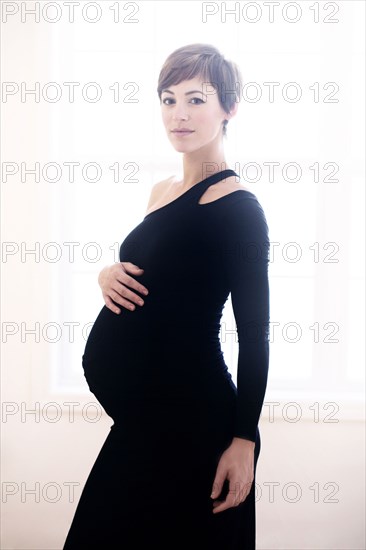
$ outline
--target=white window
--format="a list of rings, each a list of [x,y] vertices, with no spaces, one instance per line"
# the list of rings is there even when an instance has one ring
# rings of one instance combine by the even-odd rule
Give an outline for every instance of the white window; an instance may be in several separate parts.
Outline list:
[[[319,400],[323,394],[326,400],[357,400],[364,381],[364,319],[362,305],[364,301],[364,226],[362,212],[364,189],[361,165],[362,151],[361,115],[352,111],[352,90],[358,89],[359,75],[345,66],[347,56],[341,56],[337,70],[329,72],[313,64],[313,51],[303,52],[294,60],[290,54],[283,63],[283,51],[274,52],[271,63],[265,62],[260,76],[254,68],[264,62],[259,52],[244,51],[239,26],[230,27],[231,47],[228,52],[225,36],[215,36],[215,44],[240,65],[245,81],[257,80],[264,95],[260,101],[243,100],[237,117],[230,121],[225,147],[227,160],[241,175],[241,182],[252,189],[263,206],[269,226],[272,251],[270,270],[270,288],[272,335],[267,396],[270,401],[283,398]],[[138,50],[122,39],[117,47],[95,52],[84,48],[84,32],[92,32],[88,27],[68,27],[69,40],[63,42],[60,27],[54,30],[54,77],[60,81],[67,79],[85,84],[98,78],[105,97],[95,104],[77,99],[73,104],[62,102],[52,111],[51,128],[53,135],[51,153],[66,160],[79,162],[74,182],[63,179],[51,190],[53,201],[49,214],[52,231],[60,243],[75,242],[75,262],[61,261],[50,270],[53,286],[50,316],[63,323],[76,322],[75,339],[71,344],[65,338],[52,346],[53,358],[47,367],[52,376],[50,389],[56,393],[90,395],[82,373],[81,358],[85,344],[86,325],[94,320],[104,303],[96,277],[104,265],[118,261],[119,247],[125,236],[143,219],[151,186],[157,181],[180,170],[181,157],[172,150],[163,131],[156,87],[158,73],[167,53],[178,47],[172,35],[154,47],[154,26],[149,23],[147,43]],[[262,80],[280,81],[281,85],[294,78],[294,72],[305,98],[296,104],[277,98],[273,103],[268,100],[268,88]],[[221,347],[235,380],[238,346],[234,338],[227,338]],[[333,104],[324,103],[323,83],[336,78],[343,92]],[[318,29],[313,28],[312,45],[320,59],[327,54]],[[229,299],[223,318],[226,327],[232,329],[235,323]],[[97,163],[103,176],[95,183],[86,181],[81,167],[91,180],[97,173],[89,163]],[[321,101],[314,101],[313,81],[320,82]],[[157,3],[141,4],[153,17]],[[103,254],[95,264],[91,258],[99,250]],[[133,34],[133,25],[125,25],[124,32]],[[100,135],[105,135],[105,148],[100,149]],[[276,163],[272,182],[269,163]],[[114,102],[117,93],[125,100]],[[296,181],[297,166],[302,173]]]

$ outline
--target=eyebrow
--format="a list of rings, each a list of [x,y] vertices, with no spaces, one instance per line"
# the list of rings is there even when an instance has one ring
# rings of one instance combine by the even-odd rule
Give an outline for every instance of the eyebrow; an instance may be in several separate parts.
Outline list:
[[[205,96],[207,95],[202,92],[203,91],[197,90],[193,90],[185,93],[186,96],[192,94],[196,93],[200,93]],[[163,89],[161,93],[165,93],[163,92],[169,93],[175,95],[173,94],[175,93],[168,89]]]

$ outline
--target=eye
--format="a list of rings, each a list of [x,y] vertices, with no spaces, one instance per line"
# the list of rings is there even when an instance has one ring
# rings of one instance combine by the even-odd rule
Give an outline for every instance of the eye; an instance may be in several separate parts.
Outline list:
[[[165,97],[167,98],[162,99],[162,103],[166,105],[170,105],[171,103],[170,104],[171,100],[173,102],[175,101],[171,98],[169,97]],[[193,104],[198,104],[205,103],[201,98],[197,97],[192,97],[194,98],[191,98],[190,102],[196,101],[199,103],[195,103]]]
[[[196,100],[201,103],[205,103],[202,99],[197,97],[193,97],[192,100],[193,102],[193,100],[197,101]]]

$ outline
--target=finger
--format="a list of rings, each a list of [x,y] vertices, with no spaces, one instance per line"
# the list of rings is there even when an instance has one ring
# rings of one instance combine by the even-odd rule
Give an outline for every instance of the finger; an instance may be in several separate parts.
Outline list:
[[[226,478],[226,472],[217,471],[216,476],[213,483],[212,490],[210,497],[213,498],[217,497],[220,493],[221,493],[223,484]]]
[[[235,506],[237,505],[237,500],[234,494],[230,492],[229,492],[226,497],[225,501],[215,501],[213,507],[213,512],[214,514],[218,513]]]
[[[107,295],[105,298],[105,300],[106,306],[113,312],[117,314],[120,314],[121,310],[115,306],[115,305],[112,301]]]
[[[110,291],[110,295],[113,300],[119,304],[125,304],[129,306],[131,305],[130,302],[132,302],[139,306],[143,306],[144,302],[143,298],[122,285],[116,291],[113,287]]]
[[[148,289],[129,275],[124,271],[120,274],[124,273],[123,274],[123,277],[117,279],[118,283],[119,283],[124,287],[129,287],[141,293],[142,294],[147,295],[148,293]],[[133,296],[137,296],[135,295],[133,294]]]
[[[112,304],[111,307],[114,312],[116,312],[114,308],[119,307],[115,305],[117,304],[124,308],[132,311],[135,310],[135,305],[126,299],[114,290],[112,288],[110,291],[110,296],[103,292],[103,296],[107,306],[107,302]]]
[[[241,486],[240,490],[235,489],[233,488],[229,489],[229,491],[225,500],[226,501],[222,501],[216,500],[213,504],[214,508],[213,513],[217,513],[225,510],[231,507],[235,507],[239,505],[244,502],[250,491],[251,482]]]
[[[131,311],[135,310],[136,308],[135,304],[130,302],[121,295],[112,289],[111,288],[110,295],[110,296],[105,295],[106,298],[111,298],[112,301],[115,302],[122,307]],[[115,304],[114,307],[116,307]]]
[[[136,270],[140,271],[144,271],[143,268],[141,268],[135,264],[134,264],[130,262],[121,262],[124,268],[129,271],[135,272]]]

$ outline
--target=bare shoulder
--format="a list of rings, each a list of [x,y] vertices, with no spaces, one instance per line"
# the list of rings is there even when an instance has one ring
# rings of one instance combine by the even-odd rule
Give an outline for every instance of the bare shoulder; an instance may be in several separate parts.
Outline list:
[[[171,183],[174,179],[175,177],[174,175],[159,181],[153,184],[151,191],[151,193],[159,192],[167,187],[167,185]]]
[[[243,190],[247,191],[252,192],[250,188],[244,185],[240,182],[235,181],[237,180],[236,176],[231,176],[220,182],[217,183],[222,183],[221,188],[222,189],[229,192],[239,190]]]
[[[226,195],[239,190],[248,191],[252,193],[251,189],[236,181],[236,176],[231,176],[223,180],[222,180],[208,187],[204,193],[200,198],[199,203],[202,204],[208,203],[220,198]]]
[[[159,181],[154,184],[153,185],[151,189],[150,195],[147,207],[147,210],[161,198],[169,187],[174,179],[175,179],[175,175],[174,175]]]

